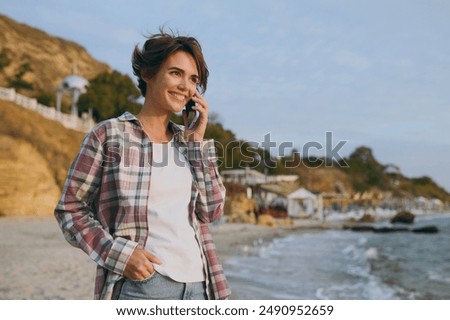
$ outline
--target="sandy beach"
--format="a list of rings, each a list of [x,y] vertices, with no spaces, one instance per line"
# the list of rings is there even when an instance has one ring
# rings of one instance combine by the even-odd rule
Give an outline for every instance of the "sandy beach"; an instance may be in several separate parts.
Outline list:
[[[71,247],[65,240],[56,222],[52,217],[40,218],[16,217],[1,217],[0,225],[0,299],[92,299],[95,270],[95,263],[90,260],[85,253],[78,249]],[[234,224],[226,223],[210,226],[217,247],[220,259],[223,261],[232,256],[248,253],[251,247],[269,242],[276,237],[282,237],[295,232],[303,232],[317,230],[324,228],[319,222],[309,222],[305,221],[295,227],[268,227],[245,224]],[[229,283],[233,289],[232,279]]]

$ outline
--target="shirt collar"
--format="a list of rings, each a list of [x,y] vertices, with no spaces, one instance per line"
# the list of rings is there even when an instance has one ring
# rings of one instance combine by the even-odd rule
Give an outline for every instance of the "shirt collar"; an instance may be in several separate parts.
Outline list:
[[[119,121],[138,121],[137,117],[134,115],[127,111],[120,116],[118,118]]]
[[[173,123],[175,122],[169,121],[169,125],[172,130],[174,133],[174,140],[177,141],[184,141],[183,136],[184,126]],[[119,121],[124,121],[140,123],[136,116],[131,113],[127,111],[120,116],[118,118]]]

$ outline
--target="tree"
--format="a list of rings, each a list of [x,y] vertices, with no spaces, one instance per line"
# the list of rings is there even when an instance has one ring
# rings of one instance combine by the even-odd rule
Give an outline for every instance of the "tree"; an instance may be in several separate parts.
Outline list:
[[[8,67],[10,65],[11,61],[11,60],[9,57],[9,50],[5,48],[3,48],[0,52],[0,72],[3,72],[4,68]]]
[[[342,167],[342,169],[348,173],[352,182],[354,189],[358,191],[366,191],[373,187],[377,187],[383,190],[390,189],[388,176],[384,172],[385,166],[379,163],[375,158],[370,148],[362,146],[358,148],[345,160],[349,167]]]
[[[39,103],[46,106],[54,106],[55,104],[55,98],[54,94],[51,94],[42,90],[40,90],[35,96],[35,97],[38,102]]]
[[[141,105],[135,101],[140,94],[137,88],[129,76],[121,74],[116,71],[110,72],[112,73],[105,72],[90,80],[90,83],[86,93],[80,96],[78,103],[79,112],[87,112],[91,107],[93,111],[93,114],[97,121],[100,121],[121,115],[123,112],[128,111],[135,114],[139,112]]]
[[[32,66],[28,63],[23,63],[19,68],[14,77],[15,78],[9,79],[8,86],[19,90],[21,89],[30,90],[34,89],[33,88],[33,84],[23,79],[24,75],[28,72],[32,72]]]

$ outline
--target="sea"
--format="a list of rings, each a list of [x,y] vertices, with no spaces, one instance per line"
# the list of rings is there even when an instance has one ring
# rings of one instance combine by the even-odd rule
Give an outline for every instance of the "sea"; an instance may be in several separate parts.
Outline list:
[[[269,244],[257,242],[242,255],[227,259],[224,266],[233,293],[232,299],[277,300],[281,299],[292,300],[367,300],[450,299],[450,214],[417,217],[411,228],[433,225],[438,227],[439,233],[427,234],[408,232],[377,233],[373,232],[359,232],[348,230],[329,230],[313,232],[304,232],[273,240]]]

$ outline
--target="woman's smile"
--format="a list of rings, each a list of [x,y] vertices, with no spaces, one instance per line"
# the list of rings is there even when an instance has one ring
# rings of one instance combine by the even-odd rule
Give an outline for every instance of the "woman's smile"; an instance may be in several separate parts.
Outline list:
[[[181,102],[185,102],[187,100],[187,96],[180,93],[176,93],[176,92],[169,91],[169,95],[170,95],[176,99]]]

